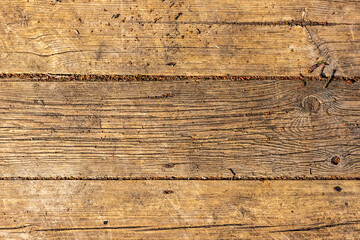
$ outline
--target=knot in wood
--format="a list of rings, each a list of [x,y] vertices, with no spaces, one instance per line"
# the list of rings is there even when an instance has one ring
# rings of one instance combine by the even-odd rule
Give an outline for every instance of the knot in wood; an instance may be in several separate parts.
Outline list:
[[[303,106],[306,111],[307,112],[311,114],[312,113],[317,113],[319,110],[321,106],[321,104],[319,100],[314,96],[309,96],[305,98],[303,102]]]

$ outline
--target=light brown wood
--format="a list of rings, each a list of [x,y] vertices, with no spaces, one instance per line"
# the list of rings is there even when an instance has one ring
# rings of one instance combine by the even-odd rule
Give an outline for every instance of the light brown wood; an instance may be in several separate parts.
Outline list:
[[[360,185],[359,181],[185,181],[1,181],[0,202],[0,237],[8,239],[154,239],[355,239],[360,238],[359,193]]]
[[[348,86],[345,82],[333,81],[324,89],[325,81],[307,81],[305,88],[299,80],[264,80],[236,81],[220,79],[208,80],[191,80],[113,82],[18,82],[13,78],[0,83],[0,167],[1,177],[82,177],[86,178],[107,177],[133,178],[150,177],[234,177],[294,177],[298,176],[317,177],[337,176],[342,177],[360,177],[359,138],[359,82]]]
[[[338,69],[337,75],[346,76],[359,75],[359,41],[360,3],[356,1],[337,2],[317,0],[275,1],[261,0],[257,1],[237,0],[206,1],[192,0],[181,1],[155,0],[148,1],[108,0],[77,1],[69,0],[56,1],[40,0],[3,0],[0,4],[0,19],[3,24],[0,27],[0,72],[86,73],[192,75],[297,75],[303,73],[320,57],[332,64],[325,70],[328,75],[334,68]]]
[[[349,78],[331,82],[287,79],[272,80],[263,76],[291,76],[308,75],[308,68],[319,60],[326,60],[325,74],[358,78],[360,74],[360,1],[302,0],[287,1],[273,0],[181,0],[1,0],[0,5],[0,73],[50,73],[48,79],[11,78],[0,76],[0,238],[5,239],[360,239],[359,181],[322,180],[314,181],[232,181],[223,179],[277,178],[359,179],[360,161],[360,85]],[[194,75],[258,75],[262,77],[248,81],[237,81],[227,78],[156,78],[149,81],[104,81],[98,77],[70,79],[52,74],[97,74]],[[189,179],[222,179],[214,182]],[[122,181],[118,179],[152,179]],[[317,69],[311,76],[320,75]],[[170,178],[178,180],[153,180]]]

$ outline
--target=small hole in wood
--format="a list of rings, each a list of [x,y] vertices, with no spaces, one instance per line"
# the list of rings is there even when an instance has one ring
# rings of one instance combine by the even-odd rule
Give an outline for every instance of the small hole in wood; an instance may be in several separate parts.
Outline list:
[[[342,190],[342,188],[338,186],[337,186],[333,188],[335,189],[334,190],[338,191],[336,192],[341,192]]]
[[[103,222],[105,226],[106,225],[108,224],[108,220],[106,220]]]
[[[335,165],[338,165],[340,162],[340,157],[339,156],[335,156],[331,158],[331,163]]]
[[[175,192],[171,190],[170,190],[164,190],[163,193],[166,194],[170,194]]]

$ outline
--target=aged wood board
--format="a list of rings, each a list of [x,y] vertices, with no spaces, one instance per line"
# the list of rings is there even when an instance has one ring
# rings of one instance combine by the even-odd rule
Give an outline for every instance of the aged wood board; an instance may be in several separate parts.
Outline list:
[[[359,193],[360,75],[360,1],[303,0],[286,1],[272,0],[180,0],[1,0],[0,5],[0,74],[0,97],[0,239],[360,239]],[[308,69],[320,60],[327,64],[320,79],[320,67],[313,72]]]
[[[32,72],[55,73],[138,74],[189,75],[279,75],[283,76],[298,75],[319,58],[329,61],[331,68],[326,69],[329,75],[332,69],[336,69],[339,76],[359,76],[360,3],[356,1],[336,1],[314,0],[278,1],[258,0],[254,1],[240,0],[210,0],[206,1],[192,0],[181,1],[165,0],[88,0],[84,1],[76,0],[4,0],[0,2],[1,37],[0,46],[1,72],[14,73]]]
[[[0,226],[0,237],[8,239],[151,239],[355,239],[360,238],[359,199],[360,182],[356,181],[211,181],[163,181],[1,181]]]
[[[144,81],[83,82],[60,82],[30,81],[11,77],[0,82],[0,154],[2,177],[69,177],[100,178],[113,177],[117,178],[166,177],[234,177],[238,178],[261,177],[326,177],[330,176],[359,178],[359,149],[359,83],[348,84],[342,80],[333,81],[324,89],[325,81],[310,80],[306,82],[299,80],[247,80],[215,79]]]

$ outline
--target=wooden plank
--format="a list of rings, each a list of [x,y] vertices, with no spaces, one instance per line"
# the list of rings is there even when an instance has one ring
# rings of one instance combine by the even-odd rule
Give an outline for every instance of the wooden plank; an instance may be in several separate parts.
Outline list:
[[[0,4],[0,18],[3,23],[0,28],[0,57],[1,61],[0,72],[12,73],[16,72],[124,74],[204,75],[297,75],[301,72],[305,73],[307,68],[313,64],[316,58],[321,57],[331,62],[333,68],[341,68],[336,75],[349,76],[359,75],[359,41],[354,39],[360,35],[359,30],[360,15],[358,11],[360,5],[358,1],[343,1],[307,0],[285,1],[207,0],[206,2],[197,0],[175,1],[154,0],[148,1],[113,0],[73,1],[68,0],[50,1],[3,0]],[[341,51],[322,54],[309,36],[314,24],[326,32],[326,38],[318,40],[321,45],[326,39],[326,49],[343,49]]]
[[[98,82],[18,82],[13,78],[0,83],[0,169],[1,177],[82,177],[86,178],[107,177],[130,178],[153,177],[234,177],[282,177],[296,177],[300,176],[315,177],[359,177],[360,162],[359,121],[360,107],[359,82],[349,85],[344,82],[334,81],[325,89],[325,81],[307,81],[305,88],[300,80],[266,80],[234,81],[230,79],[199,80],[185,80]]]
[[[313,239],[356,239],[360,237],[359,195],[360,183],[356,181],[190,181],[1,181],[0,228],[0,236],[7,239],[106,239],[110,238],[143,239]]]

